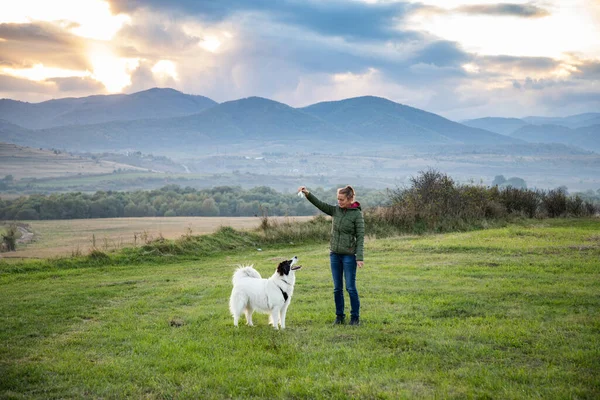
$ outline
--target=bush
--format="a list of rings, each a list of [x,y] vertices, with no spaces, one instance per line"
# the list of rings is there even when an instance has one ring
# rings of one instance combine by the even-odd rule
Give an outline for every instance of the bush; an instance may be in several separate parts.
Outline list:
[[[566,192],[563,187],[558,189],[550,190],[549,192],[542,196],[542,207],[548,217],[553,218],[560,217],[566,215],[567,211],[567,197]]]
[[[16,251],[16,242],[19,236],[19,231],[17,225],[13,223],[14,224],[10,224],[6,232],[7,233],[2,234],[2,242],[6,251]]]
[[[523,188],[507,187],[500,190],[499,197],[502,204],[508,213],[520,214],[533,219],[537,214],[539,206],[541,202],[540,193]]]
[[[546,192],[510,186],[502,187],[488,187],[472,185],[458,185],[449,176],[434,170],[427,170],[411,180],[411,186],[407,188],[399,188],[388,192],[391,205],[370,209],[365,212],[366,232],[379,236],[402,232],[422,233],[428,231],[447,231],[471,229],[489,225],[489,221],[502,221],[512,217],[522,217],[533,218],[538,217],[587,216],[594,215],[598,208],[592,203],[584,200],[579,196],[568,196],[565,188],[559,188]]]

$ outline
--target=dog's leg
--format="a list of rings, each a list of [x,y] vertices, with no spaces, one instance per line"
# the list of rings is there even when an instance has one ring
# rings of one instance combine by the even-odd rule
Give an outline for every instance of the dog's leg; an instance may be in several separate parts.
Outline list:
[[[250,305],[247,305],[244,311],[245,311],[245,314],[248,326],[253,326],[252,315],[254,311]]]
[[[230,299],[230,311],[233,317],[233,323],[235,327],[238,327],[239,318],[241,314],[241,308],[237,306],[235,299],[236,298],[232,295]]]
[[[273,328],[277,330],[279,329],[279,323],[280,323],[279,319],[280,311],[281,309],[277,307],[271,310],[270,318],[272,321]]]
[[[281,325],[281,329],[285,329],[285,325],[287,309],[289,304],[287,301],[281,309],[280,316]]]

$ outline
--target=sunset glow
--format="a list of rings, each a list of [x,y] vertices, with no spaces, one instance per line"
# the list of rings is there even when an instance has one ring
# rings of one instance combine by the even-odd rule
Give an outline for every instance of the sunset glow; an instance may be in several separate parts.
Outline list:
[[[110,40],[123,25],[131,20],[128,15],[112,15],[109,4],[102,0],[55,0],[51,1],[29,0],[10,1],[10,6],[3,6],[0,15],[0,23],[25,23],[38,21],[53,22],[67,27],[70,32],[81,37],[100,40]]]
[[[177,73],[175,63],[169,60],[161,60],[156,63],[152,69],[152,72],[157,76],[163,78],[172,78],[177,80]]]
[[[78,71],[47,67],[42,64],[37,64],[32,67],[24,69],[15,69],[6,67],[2,68],[2,72],[12,76],[25,78],[34,81],[43,81],[50,78],[80,77],[91,76],[90,71]]]
[[[92,77],[103,84],[109,92],[114,93],[122,91],[127,86],[131,84],[131,73],[138,67],[140,60],[137,58],[123,58],[115,55],[106,47],[100,46],[96,46],[91,49],[89,56],[93,68]]]

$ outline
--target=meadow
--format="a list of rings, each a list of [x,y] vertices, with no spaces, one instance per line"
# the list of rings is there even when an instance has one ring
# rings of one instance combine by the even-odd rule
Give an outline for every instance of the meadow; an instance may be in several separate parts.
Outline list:
[[[278,243],[236,247],[222,243],[223,250],[185,258],[168,254],[124,264],[93,254],[77,262],[30,264],[0,263],[0,399],[103,398],[275,398],[380,399],[415,398],[589,399],[600,398],[600,221],[596,219],[555,219],[551,220],[528,220],[493,229],[431,235],[408,235],[382,239],[370,237],[366,244],[366,263],[357,278],[362,303],[360,327],[333,326],[334,313],[327,249],[324,243]],[[254,315],[255,326],[234,328],[228,310],[231,276],[238,263],[252,263],[266,277],[273,272],[279,260],[296,254],[304,268],[297,273],[297,283],[285,330],[277,332],[267,325],[267,315]]]
[[[142,218],[101,218],[87,219],[22,221],[34,235],[33,241],[18,245],[15,252],[0,253],[0,259],[19,259],[61,257],[86,254],[94,247],[103,251],[115,251],[125,247],[139,246],[145,243],[159,238],[174,239],[186,234],[196,235],[213,233],[221,227],[228,226],[242,230],[258,228],[261,219],[257,217],[144,217]],[[304,221],[312,217],[270,217],[275,222],[292,221]],[[6,226],[0,225],[0,233]]]

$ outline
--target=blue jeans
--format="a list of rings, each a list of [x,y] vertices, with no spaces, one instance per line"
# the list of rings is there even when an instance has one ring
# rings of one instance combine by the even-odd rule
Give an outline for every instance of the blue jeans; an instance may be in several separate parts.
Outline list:
[[[336,315],[341,316],[345,316],[344,311],[344,306],[343,281],[345,277],[346,289],[350,297],[351,313],[351,317],[359,317],[360,302],[355,282],[356,278],[357,264],[355,255],[347,255],[330,252],[330,258],[331,268],[334,286],[334,297],[336,309]]]

